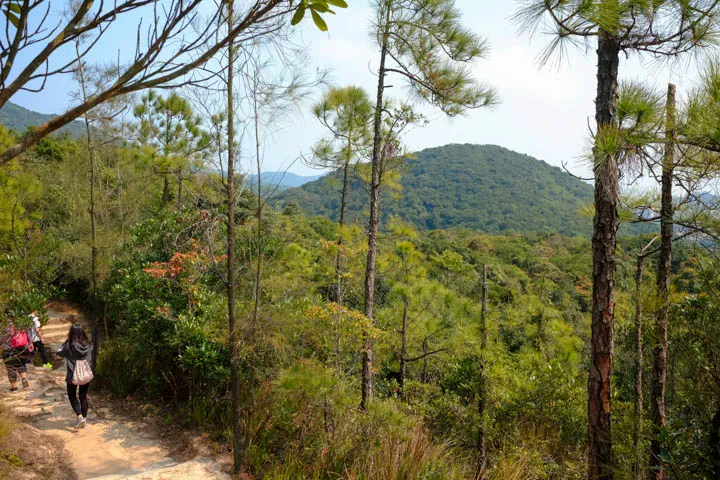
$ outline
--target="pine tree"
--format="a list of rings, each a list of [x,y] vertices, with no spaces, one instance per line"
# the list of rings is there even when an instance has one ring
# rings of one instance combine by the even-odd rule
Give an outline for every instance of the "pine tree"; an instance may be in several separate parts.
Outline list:
[[[583,43],[597,37],[597,86],[593,159],[595,183],[595,214],[593,224],[593,287],[591,360],[588,384],[588,458],[590,479],[613,479],[615,462],[613,455],[611,428],[611,380],[614,349],[615,283],[615,253],[618,222],[619,183],[622,154],[615,148],[622,142],[616,142],[620,125],[618,118],[618,76],[621,54],[646,52],[653,55],[675,56],[710,45],[718,33],[718,0],[672,0],[651,2],[634,0],[567,1],[530,0],[515,16],[523,29],[533,32],[540,26],[548,25],[554,37],[540,58],[546,62],[569,42]],[[651,453],[654,479],[665,478],[657,450]]]
[[[495,99],[494,90],[478,83],[471,76],[469,63],[487,54],[487,44],[460,24],[460,14],[452,0],[375,0],[374,7],[376,18],[372,32],[380,51],[375,109],[373,121],[373,141],[370,182],[370,213],[368,233],[368,249],[365,279],[365,315],[373,322],[379,212],[381,180],[385,161],[399,156],[398,124],[418,121],[408,107],[399,107],[399,114],[389,116],[385,98],[385,82],[387,74],[395,74],[406,80],[409,88],[416,97],[437,107],[450,116],[460,115],[465,109],[490,105]],[[362,363],[362,392],[361,407],[365,408],[374,396],[373,365],[373,344],[368,338],[364,347]]]
[[[156,165],[156,171],[163,176],[162,206],[166,206],[172,198],[170,190],[170,175],[175,175],[177,182],[177,209],[180,210],[182,205],[183,173],[209,144],[209,136],[200,128],[201,120],[194,112],[188,100],[174,92],[165,97],[152,90],[142,96],[142,101],[134,107],[134,115],[139,121],[135,133],[136,141],[139,145],[150,148]]]

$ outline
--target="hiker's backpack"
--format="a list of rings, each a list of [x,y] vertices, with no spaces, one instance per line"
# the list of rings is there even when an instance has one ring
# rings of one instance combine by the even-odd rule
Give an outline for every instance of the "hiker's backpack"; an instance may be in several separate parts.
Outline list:
[[[89,363],[87,360],[77,360],[75,366],[72,379],[72,385],[85,385],[92,381],[94,376]]]
[[[20,348],[28,346],[30,342],[29,341],[28,333],[26,329],[18,329],[12,328],[12,337],[10,343],[11,348]]]

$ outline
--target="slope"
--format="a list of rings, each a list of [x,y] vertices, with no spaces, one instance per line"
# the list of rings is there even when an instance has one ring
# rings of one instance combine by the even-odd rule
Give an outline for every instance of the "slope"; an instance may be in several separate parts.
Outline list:
[[[28,127],[41,125],[54,118],[56,115],[38,113],[27,109],[11,102],[7,102],[0,110],[0,123],[20,134],[24,132]],[[58,133],[69,132],[72,137],[77,138],[83,135],[84,127],[82,123],[78,121],[74,121],[58,130]]]
[[[382,200],[383,221],[393,214],[423,229],[471,228],[489,233],[512,232],[556,232],[568,235],[588,235],[591,230],[591,219],[581,215],[578,210],[592,202],[592,187],[557,168],[535,158],[493,145],[452,144],[423,150],[406,161],[401,171],[402,191],[397,194],[385,191]],[[282,206],[293,200],[309,215],[320,215],[336,220],[340,202],[339,183],[332,174],[297,188],[289,189],[276,195],[274,204]],[[360,181],[354,180],[350,191],[348,207],[350,221],[365,221],[367,196]]]

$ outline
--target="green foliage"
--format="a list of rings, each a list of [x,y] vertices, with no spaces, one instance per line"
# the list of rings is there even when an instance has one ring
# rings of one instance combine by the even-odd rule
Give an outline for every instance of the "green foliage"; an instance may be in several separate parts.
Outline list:
[[[327,31],[328,27],[321,14],[336,14],[330,7],[347,8],[347,3],[343,0],[299,0],[291,21],[291,25],[295,25],[302,21],[307,11],[309,10],[311,14],[313,22],[318,29],[322,31]]]
[[[15,318],[15,325],[23,327],[32,325],[29,316],[32,312],[37,312],[39,319],[44,323],[47,319],[47,314],[45,309],[45,305],[49,299],[56,297],[62,292],[51,286],[47,286],[43,288],[31,287],[26,286],[21,290],[11,291],[6,305],[5,310],[9,315]]]
[[[6,102],[0,109],[0,124],[16,132],[24,132],[30,127],[42,125],[56,117],[56,115],[38,113],[27,109],[11,102]],[[63,127],[59,130],[60,134],[68,133],[74,138],[81,138],[85,132],[84,125],[78,121],[74,121]]]
[[[204,156],[208,155],[212,137],[202,127],[202,118],[195,114],[189,101],[173,91],[166,98],[151,89],[134,108],[133,113],[138,122],[135,128],[135,141],[141,149],[141,155],[146,156],[155,166],[158,172],[164,176],[164,183],[162,200],[164,205],[170,200],[169,175],[173,174],[180,178],[188,169],[199,168],[202,164]],[[182,183],[179,183],[177,195],[180,196],[182,191]],[[178,202],[178,210],[182,206]]]
[[[252,470],[270,478],[294,477],[328,479],[342,471],[345,478],[409,478],[465,478],[477,433],[477,393],[480,387],[478,319],[479,315],[478,272],[483,264],[490,264],[489,361],[486,372],[489,402],[487,435],[493,450],[512,459],[531,427],[542,445],[543,458],[552,459],[544,469],[533,463],[537,475],[568,474],[577,470],[575,445],[582,442],[584,427],[583,338],[587,337],[588,322],[583,310],[590,292],[577,287],[588,279],[588,241],[548,235],[493,237],[469,231],[437,231],[423,234],[395,218],[390,224],[392,241],[382,240],[378,262],[377,322],[371,327],[362,313],[362,283],[366,250],[363,230],[353,226],[341,228],[326,219],[284,214],[267,209],[263,229],[263,286],[258,327],[252,327],[255,220],[248,215],[238,228],[237,258],[249,259],[238,268],[238,312],[242,338],[254,338],[253,343],[241,343],[242,379],[258,393],[241,401],[254,403],[249,423],[255,425],[249,459]],[[100,294],[106,304],[112,339],[99,354],[99,378],[123,395],[133,394],[165,399],[182,422],[216,427],[218,434],[226,438],[229,415],[227,338],[224,323],[224,287],[208,248],[222,248],[222,231],[202,212],[156,212],[130,230],[122,257],[112,268]],[[357,367],[366,333],[375,337],[378,401],[367,413],[358,412]],[[407,370],[404,404],[396,398],[402,312],[407,313]],[[336,255],[340,247],[344,253],[343,283],[346,293],[342,309],[333,303]],[[356,446],[370,440],[369,447],[358,451]],[[517,346],[507,339],[510,333],[517,336]]]
[[[408,414],[401,412],[393,402],[377,401],[365,414],[353,408],[355,400],[351,384],[338,378],[331,370],[311,361],[302,361],[280,372],[272,388],[274,401],[271,405],[275,421],[266,431],[253,452],[253,457],[272,465],[264,478],[302,478],[335,479],[340,471],[343,479],[409,479],[413,478],[446,479],[465,478],[463,468],[454,464],[448,448],[434,445]],[[366,448],[356,448],[365,443]]]
[[[699,263],[703,276],[703,288],[700,293],[688,296],[676,306],[670,317],[676,321],[671,324],[672,345],[669,355],[672,367],[679,372],[677,390],[673,397],[678,409],[667,429],[659,432],[667,441],[666,460],[671,469],[683,471],[690,479],[712,478],[720,472],[720,385],[717,380],[720,376],[720,366],[717,361],[720,350],[720,332],[718,300],[720,291],[717,260],[706,265]],[[703,261],[696,256],[695,263]]]
[[[372,105],[366,92],[359,87],[352,86],[341,88],[331,88],[313,108],[313,112],[322,125],[330,131],[331,135],[317,143],[313,148],[313,157],[311,165],[322,168],[331,168],[343,178],[348,178],[354,173],[351,169],[353,160],[367,158],[371,143],[371,135],[370,131],[373,109]]]
[[[396,216],[422,229],[472,228],[489,233],[528,232],[552,232],[570,236],[589,234],[592,222],[578,213],[582,206],[592,201],[592,187],[555,168],[526,156],[495,146],[449,145],[420,151],[412,158],[406,160],[401,179],[402,194],[384,197],[382,215],[384,225],[391,216]],[[281,205],[293,200],[309,215],[322,215],[337,221],[339,208],[339,200],[327,176],[319,180],[277,194],[275,202]],[[364,189],[358,181],[352,183],[348,198],[348,221],[363,224],[367,201]]]
[[[331,217],[339,207],[327,178],[292,192],[296,202],[282,210],[264,209],[258,245],[257,196],[247,189],[237,200],[236,286],[243,412],[250,438],[249,467],[255,477],[282,479],[473,478],[479,423],[483,419],[491,463],[489,478],[582,478],[585,473],[586,371],[592,277],[590,240],[581,236],[591,227],[576,211],[591,199],[591,188],[553,168],[501,148],[454,145],[425,151],[403,160],[407,167],[401,182],[385,171],[384,185],[399,184],[384,200],[386,231],[379,236],[374,325],[363,314],[367,236],[362,215],[365,193],[357,180],[350,195],[351,221],[342,227],[325,216],[306,217],[297,206]],[[225,272],[225,204],[217,174],[200,172],[184,180],[196,197],[178,212],[162,207],[161,177],[153,175],[153,148],[110,144],[97,146],[98,265],[102,284],[98,296],[106,310],[110,337],[99,350],[97,379],[113,392],[163,402],[169,419],[209,430],[221,441],[229,440],[231,420]],[[16,205],[14,226],[0,213],[0,305],[23,321],[53,294],[45,285],[67,285],[81,291],[89,280],[88,161],[84,148],[67,138],[48,138],[22,161],[0,169],[0,206]],[[672,313],[670,354],[675,388],[670,397],[673,421],[661,433],[667,441],[666,464],[689,478],[714,478],[720,434],[712,429],[719,407],[714,358],[718,358],[717,266],[690,244],[680,244],[674,251],[673,268],[676,308]],[[613,401],[617,464],[627,471],[632,461],[632,300],[634,255],[649,238],[624,239],[618,246],[616,370]],[[641,135],[657,113],[648,92],[630,89],[621,106],[624,127]],[[359,363],[366,335],[374,338],[377,401],[366,412],[359,411]],[[488,270],[487,348],[480,341],[481,279],[484,264]],[[342,307],[337,303],[337,258],[341,258]],[[648,310],[654,308],[651,274],[645,280]],[[330,108],[327,124],[340,128],[342,115]],[[258,251],[262,252],[261,289],[255,290]],[[485,417],[478,417],[479,392],[487,392]],[[404,324],[405,382],[399,391]],[[340,142],[325,151],[334,160],[342,153]],[[486,230],[440,229],[454,224]],[[0,141],[12,142],[12,135],[0,128]]]
[[[543,0],[524,0],[514,17],[521,30],[533,34],[539,31],[549,34],[552,39],[540,56],[541,63],[547,63],[557,54],[562,57],[570,45],[582,46],[587,36],[604,35],[617,41],[619,50],[627,52],[649,52],[653,55],[678,55],[699,47],[709,47],[716,44],[719,23],[718,12],[704,0],[638,0],[600,1],[574,0],[555,2]]]
[[[390,71],[399,74],[406,80],[411,91],[418,97],[436,106],[449,116],[459,115],[466,109],[489,105],[496,102],[496,95],[493,89],[476,81],[471,73],[470,62],[485,56],[488,50],[488,44],[471,31],[460,24],[460,13],[452,0],[375,0],[374,7],[376,18],[372,32],[380,48],[387,48]]]

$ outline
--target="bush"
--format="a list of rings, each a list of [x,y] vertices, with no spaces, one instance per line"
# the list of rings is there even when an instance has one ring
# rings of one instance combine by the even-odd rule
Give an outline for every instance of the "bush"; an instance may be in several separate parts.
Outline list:
[[[366,412],[358,411],[355,384],[338,376],[330,369],[312,360],[303,360],[280,372],[278,379],[272,385],[272,402],[268,407],[272,413],[272,419],[259,438],[255,440],[251,458],[254,471],[265,471],[264,479],[298,478],[311,479],[334,479],[341,478],[349,480],[374,479],[398,480],[403,479],[446,479],[463,478],[463,467],[451,458],[451,453],[448,447],[433,445],[418,418],[402,412],[395,401],[375,400]]]

